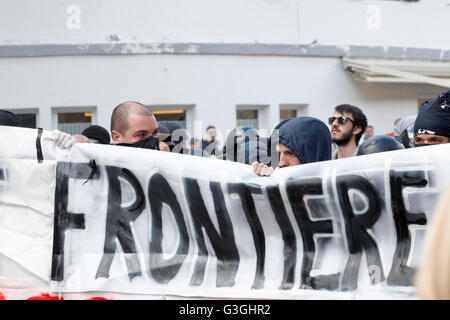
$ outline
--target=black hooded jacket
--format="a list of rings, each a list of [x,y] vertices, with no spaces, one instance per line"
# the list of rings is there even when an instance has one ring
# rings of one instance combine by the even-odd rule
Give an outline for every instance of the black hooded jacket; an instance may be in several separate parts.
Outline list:
[[[300,160],[301,164],[305,164],[310,163],[329,160],[331,159],[331,146],[332,144],[330,131],[326,125],[319,119],[311,117],[297,117],[299,118],[294,118],[283,124],[279,130],[279,143],[284,145],[290,149],[296,156]]]

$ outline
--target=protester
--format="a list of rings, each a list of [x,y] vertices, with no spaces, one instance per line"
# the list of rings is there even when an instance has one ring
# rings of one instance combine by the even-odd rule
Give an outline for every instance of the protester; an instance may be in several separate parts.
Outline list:
[[[204,136],[201,142],[201,148],[207,152],[212,155],[215,155],[216,150],[218,147],[218,143],[216,140],[216,136],[217,134],[215,126],[211,125],[210,125],[206,128]]]
[[[406,116],[399,119],[396,122],[393,129],[393,136],[404,145],[405,148],[410,148],[414,147],[414,123],[417,116],[413,115],[409,116]]]
[[[152,111],[139,102],[127,101],[115,107],[112,114],[111,121],[111,133],[114,145],[118,145],[159,150],[158,125]]]
[[[337,150],[332,154],[332,159],[340,159],[355,156],[356,154],[358,144],[361,137],[365,132],[367,125],[367,119],[363,112],[358,107],[347,104],[343,104],[335,107],[334,115],[328,119],[331,130],[332,141],[337,145]]]
[[[329,160],[331,159],[331,139],[330,132],[325,124],[317,118],[309,117],[297,117],[290,120],[282,125],[279,130],[279,142],[276,146],[276,150],[280,153],[278,168],[282,168],[297,165]],[[263,176],[267,176],[273,174],[274,168],[261,163],[255,162],[252,165],[256,174]]]
[[[246,126],[242,126],[234,129],[228,134],[226,144],[224,147],[222,156],[224,160],[232,161],[247,164],[251,164],[254,162],[258,162],[269,163],[270,161],[267,151],[267,145],[262,141],[256,128]]]
[[[269,157],[270,157],[270,162],[266,164],[270,167],[271,166],[275,168],[278,167],[279,158],[279,154],[276,149],[276,146],[279,141],[279,130],[286,122],[290,120],[291,119],[285,119],[280,122],[275,127],[272,131],[272,133],[267,142],[267,146],[268,150],[267,152]],[[274,154],[271,153],[273,152]]]
[[[417,295],[420,299],[435,300],[450,300],[450,188],[448,191],[442,195],[435,211],[426,235],[421,257],[414,281],[416,289]]]
[[[106,129],[98,125],[92,125],[87,128],[83,130],[81,134],[89,139],[89,143],[105,144],[109,145],[111,141],[110,140],[110,135]]]
[[[450,143],[450,90],[441,94],[432,101],[427,103],[422,104],[414,124],[414,136],[415,146],[420,146]]]
[[[379,136],[374,136],[368,139],[362,144],[358,147],[357,156],[365,155],[382,152],[398,150],[405,149],[405,147],[396,139],[390,136],[384,135],[377,135]]]

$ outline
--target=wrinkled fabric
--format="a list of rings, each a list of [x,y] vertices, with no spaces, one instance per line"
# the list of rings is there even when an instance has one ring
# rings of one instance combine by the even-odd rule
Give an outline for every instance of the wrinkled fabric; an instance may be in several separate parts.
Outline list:
[[[419,113],[414,124],[414,136],[421,134],[428,134],[445,136],[450,137],[450,90],[440,94],[437,98],[430,102],[422,105],[420,109]]]
[[[279,132],[280,138],[279,142],[289,148],[296,156],[300,160],[301,164],[305,164],[310,163],[329,160],[331,159],[331,144],[332,144],[330,131],[326,125],[319,119],[311,117],[299,117],[291,119],[281,126]]]
[[[406,116],[401,118],[395,125],[393,129],[394,138],[395,137],[400,137],[404,130],[413,125],[417,116],[413,115],[409,116]]]

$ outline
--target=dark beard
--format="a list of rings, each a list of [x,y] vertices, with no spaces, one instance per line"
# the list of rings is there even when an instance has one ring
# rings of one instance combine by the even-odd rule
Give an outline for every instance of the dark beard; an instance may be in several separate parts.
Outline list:
[[[345,145],[349,142],[353,135],[352,131],[349,131],[348,133],[344,135],[341,139],[332,139],[332,140],[336,145],[340,146]]]

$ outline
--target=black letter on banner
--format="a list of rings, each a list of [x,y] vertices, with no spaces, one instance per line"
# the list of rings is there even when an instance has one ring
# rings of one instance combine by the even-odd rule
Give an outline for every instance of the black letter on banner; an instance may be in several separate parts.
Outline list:
[[[323,195],[322,178],[309,178],[311,179],[293,180],[287,181],[286,185],[286,189],[291,206],[297,223],[300,229],[303,243],[303,258],[301,272],[301,288],[324,289],[334,290],[338,287],[340,274],[335,274],[312,277],[310,274],[312,270],[314,258],[316,254],[316,249],[314,239],[315,234],[333,234],[333,229],[332,220],[328,219],[326,220],[312,221],[306,207],[304,200],[304,196],[309,195]]]
[[[193,221],[194,229],[198,247],[198,255],[192,279],[190,285],[196,286],[201,284],[204,278],[205,268],[208,257],[208,252],[205,241],[203,230],[205,230],[211,242],[217,257],[217,274],[216,287],[233,286],[235,281],[237,271],[239,264],[239,253],[235,242],[233,228],[225,203],[220,183],[216,182],[210,182],[210,188],[212,192],[220,234],[218,234],[205,206],[197,180],[189,178],[184,178],[183,180],[186,196]]]
[[[418,187],[425,187],[428,183],[424,176],[424,171],[419,171],[397,172],[390,169],[390,183],[392,204],[392,208],[397,235],[397,244],[391,269],[386,282],[391,285],[410,286],[415,269],[407,266],[407,261],[410,253],[411,245],[411,238],[408,225],[412,224],[421,225],[427,225],[427,220],[424,213],[411,214],[407,212],[405,206],[403,199],[403,187],[407,187],[411,186]]]
[[[341,206],[344,219],[346,237],[350,254],[347,263],[342,281],[342,290],[352,290],[357,288],[358,273],[363,249],[365,250],[367,263],[369,271],[369,276],[376,271],[377,277],[373,277],[376,283],[384,281],[384,274],[381,259],[376,242],[373,239],[367,232],[367,229],[374,225],[380,216],[381,212],[381,208],[380,199],[373,185],[363,177],[356,175],[349,175],[337,177],[337,185],[339,201]],[[362,192],[368,198],[368,206],[366,211],[362,213],[354,213],[348,193],[349,189],[356,189]]]
[[[243,209],[251,230],[254,241],[257,257],[256,273],[252,287],[254,289],[258,289],[263,288],[264,280],[265,252],[265,239],[262,226],[257,214],[252,194],[261,194],[262,192],[259,185],[255,184],[229,183],[228,185],[229,193],[236,193],[240,198]]]
[[[129,273],[128,276],[130,280],[137,276],[141,275],[139,262],[136,256],[137,252],[131,229],[130,222],[135,221],[145,208],[145,196],[142,188],[139,182],[133,173],[127,169],[114,166],[106,166],[109,185],[107,214],[104,252],[96,274],[96,278],[108,278],[110,269],[116,250],[116,244],[115,239],[117,238],[125,254],[131,258],[126,258],[127,269]],[[128,207],[122,207],[122,190],[119,178],[120,177],[129,182],[136,196],[135,201]]]
[[[151,226],[150,259],[150,271],[154,279],[160,283],[167,283],[176,276],[184,261],[188,252],[189,246],[189,237],[186,224],[184,220],[183,213],[174,193],[167,181],[161,174],[156,173],[150,179],[148,192],[151,211],[151,216],[152,222]],[[162,244],[163,235],[162,232],[162,213],[163,203],[168,204],[173,214],[178,229],[179,237],[179,241],[176,254],[169,259],[165,259]]]
[[[0,180],[3,180],[1,181],[5,180],[4,175],[4,170],[0,168]]]
[[[86,179],[91,176],[91,172],[93,172],[92,163],[82,163],[58,162],[56,169],[56,180],[54,214],[54,225],[53,246],[52,261],[51,280],[58,281],[62,281],[64,278],[64,245],[65,231],[68,229],[84,229],[85,227],[84,213],[71,213],[67,211],[68,199],[69,179]],[[99,174],[97,170],[92,179],[99,179]]]
[[[291,289],[294,283],[294,278],[297,255],[296,238],[295,233],[288,216],[278,186],[268,186],[266,188],[269,200],[276,220],[281,230],[284,243],[284,270],[282,283],[279,288],[284,290]]]

